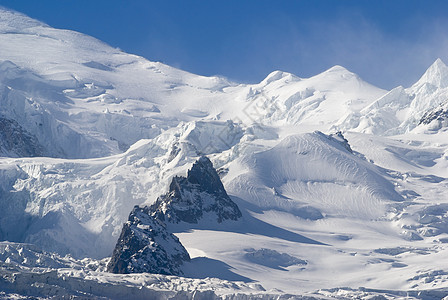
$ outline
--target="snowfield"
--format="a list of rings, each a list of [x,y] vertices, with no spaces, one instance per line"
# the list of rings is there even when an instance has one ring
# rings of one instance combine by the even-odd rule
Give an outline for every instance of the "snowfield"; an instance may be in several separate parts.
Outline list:
[[[274,71],[258,84],[241,84],[219,77],[206,77],[192,74],[115,49],[91,37],[72,31],[56,29],[16,12],[0,7],[0,216],[0,299],[18,299],[74,296],[101,299],[389,299],[439,299],[448,296],[448,270],[443,262],[448,260],[448,67],[438,59],[413,86],[386,91],[366,83],[357,75],[338,65],[311,78],[301,78],[289,73]],[[204,154],[211,160],[228,194],[241,210],[242,217],[236,221],[218,223],[208,220],[195,224],[170,226],[192,259],[182,266],[183,277],[148,274],[114,274],[106,272],[106,267],[123,226],[135,205],[150,205],[167,192],[173,176],[185,176],[196,160]]]

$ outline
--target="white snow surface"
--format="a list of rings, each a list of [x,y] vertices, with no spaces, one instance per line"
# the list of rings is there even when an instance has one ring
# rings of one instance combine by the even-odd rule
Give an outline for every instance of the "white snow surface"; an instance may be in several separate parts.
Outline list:
[[[0,298],[41,297],[67,295],[86,295],[90,297],[122,298],[131,293],[137,298],[227,299],[338,298],[397,299],[405,295],[410,299],[448,296],[448,271],[440,262],[448,259],[448,134],[444,123],[434,126],[418,124],[425,113],[445,104],[448,97],[448,67],[438,59],[415,84],[408,88],[400,87],[387,91],[374,87],[343,67],[336,66],[309,79],[278,71],[273,72],[258,84],[239,84],[220,77],[199,76],[113,48],[93,38],[73,31],[56,29],[16,12],[0,7],[0,118],[13,120],[38,141],[45,157],[21,157],[12,150],[4,150],[0,159],[0,240]],[[204,222],[197,225],[172,227],[193,260],[184,265],[185,278],[148,274],[117,275],[103,272],[122,228],[134,205],[152,204],[159,195],[166,193],[173,176],[184,175],[200,155],[208,155],[218,172],[228,193],[244,215],[239,222]],[[329,134],[341,129],[350,146],[344,145],[343,139]]]
[[[428,133],[428,128],[419,128],[419,122],[426,112],[431,110],[446,102],[448,95],[448,68],[441,59],[437,59],[414,85],[406,89],[400,86],[392,90],[369,105],[358,112],[352,113],[340,120],[337,127],[342,129],[355,131],[378,135],[395,135],[410,132],[424,132]]]

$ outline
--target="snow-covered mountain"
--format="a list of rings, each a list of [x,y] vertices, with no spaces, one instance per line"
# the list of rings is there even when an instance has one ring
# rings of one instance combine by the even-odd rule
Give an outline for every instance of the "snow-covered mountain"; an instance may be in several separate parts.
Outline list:
[[[448,254],[448,180],[448,140],[447,131],[448,67],[438,59],[413,86],[385,91],[365,82],[357,75],[338,65],[309,79],[278,71],[273,72],[257,84],[239,84],[220,77],[203,77],[126,53],[80,33],[54,28],[16,12],[0,7],[0,198],[0,288],[0,297],[80,295],[95,297],[122,298],[130,293],[139,298],[195,297],[248,299],[252,293],[261,299],[279,299],[302,295],[312,297],[374,297],[399,298],[405,293],[411,297],[448,295],[448,273],[440,263]],[[139,249],[169,240],[182,243],[174,247],[187,260],[173,266],[183,277],[143,274],[111,274],[104,271],[123,228],[127,228],[129,241],[145,242]],[[148,208],[153,205],[163,214],[193,210],[197,219],[214,211],[213,221],[166,225],[156,222],[147,209],[134,209],[135,205]],[[209,176],[189,180],[190,174],[210,169]],[[212,162],[202,169],[193,164],[201,157]],[[221,191],[215,203],[208,201],[215,190]],[[150,261],[149,255],[141,255],[137,259]],[[159,241],[157,234],[167,237]]]
[[[326,129],[344,114],[358,111],[386,92],[364,82],[356,75],[338,66],[309,79],[301,79],[293,75],[278,71],[271,73],[260,84],[244,85],[230,82],[223,78],[198,76],[115,49],[92,38],[75,32],[55,29],[15,12],[2,9],[0,21],[0,65],[1,115],[8,120],[14,120],[26,131],[35,136],[44,149],[47,156],[70,158],[99,157],[122,152],[142,138],[154,138],[164,130],[176,126],[182,121],[187,122],[197,120],[231,120],[249,125],[259,122],[273,124],[315,124],[315,119],[320,119],[320,129]]]
[[[382,135],[393,135],[416,131],[427,130],[434,132],[447,127],[438,121],[434,122],[428,118],[424,121],[422,119],[447,101],[448,97],[448,67],[438,58],[414,85],[406,89],[400,86],[392,90],[357,113],[351,114],[339,124],[343,129]],[[427,125],[431,123],[430,127],[418,126],[423,124]]]

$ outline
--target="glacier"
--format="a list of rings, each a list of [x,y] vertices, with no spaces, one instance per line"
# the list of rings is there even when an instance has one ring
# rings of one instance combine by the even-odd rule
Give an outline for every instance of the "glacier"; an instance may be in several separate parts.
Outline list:
[[[397,87],[389,91],[377,88],[340,65],[308,79],[280,71],[274,71],[258,84],[241,84],[219,76],[207,77],[193,74],[113,48],[96,39],[74,31],[57,29],[6,8],[0,8],[0,255],[0,298],[78,296],[122,299],[132,294],[135,299],[315,299],[344,298],[419,299],[442,298],[448,295],[448,272],[441,262],[448,258],[448,133],[447,119],[448,67],[439,59],[410,87]],[[204,155],[212,162],[229,197],[241,209],[241,218],[231,222],[204,222],[170,227],[192,259],[182,266],[182,277],[150,274],[112,274],[105,271],[124,223],[135,205],[150,206],[167,191],[174,178],[187,175],[196,160]]]

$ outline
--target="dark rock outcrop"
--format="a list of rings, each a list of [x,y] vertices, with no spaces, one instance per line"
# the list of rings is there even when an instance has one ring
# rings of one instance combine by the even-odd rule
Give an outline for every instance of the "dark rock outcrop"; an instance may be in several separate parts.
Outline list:
[[[330,134],[329,137],[341,145],[348,151],[351,153],[353,153],[353,150],[352,150],[350,145],[348,141],[344,136],[341,131],[339,131],[333,134]]]
[[[168,231],[166,223],[177,223],[181,222],[196,223],[207,214],[215,222],[221,223],[226,220],[237,220],[242,216],[238,207],[228,196],[219,177],[210,160],[206,157],[201,157],[188,172],[188,177],[173,177],[168,193],[158,198],[154,205],[142,207],[135,206],[124,226],[107,268],[110,273],[139,273],[144,272],[171,275],[182,275],[181,266],[183,262],[191,260],[189,255],[176,236]]]
[[[0,116],[0,155],[4,156],[21,157],[30,157],[43,156],[44,149],[43,148],[38,141],[36,137],[27,131],[22,127],[14,120],[7,119]]]
[[[424,124],[425,125],[429,124],[436,120],[437,121],[439,122],[439,127],[443,127],[448,125],[448,101],[446,101],[446,102],[435,108],[428,111],[424,114],[420,120],[418,125]]]
[[[207,214],[220,223],[226,220],[237,220],[241,217],[241,213],[238,207],[230,198],[224,188],[219,176],[208,158],[204,156],[198,160],[188,172],[187,177],[174,177],[170,185],[169,192],[159,197],[156,202],[152,205],[150,210],[153,211],[155,217],[161,220],[172,223],[186,222],[189,223],[196,223]]]
[[[123,274],[132,273],[141,273],[145,272],[168,275],[183,275],[180,267],[184,261],[190,261],[189,254],[180,242],[178,238],[168,231],[165,224],[160,220],[151,216],[150,208],[148,206],[144,207],[135,206],[129,217],[128,221],[124,225],[111,259],[107,267],[108,272]]]

